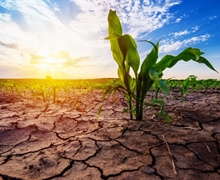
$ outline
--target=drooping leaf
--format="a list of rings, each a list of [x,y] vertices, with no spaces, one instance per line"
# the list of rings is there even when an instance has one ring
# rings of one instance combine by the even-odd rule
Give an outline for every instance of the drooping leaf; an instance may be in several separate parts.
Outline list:
[[[217,72],[218,73],[217,69],[216,71],[215,69],[207,59],[202,56],[199,56],[201,57],[197,60],[195,60],[199,63],[203,63],[211,69]]]
[[[192,48],[190,47],[181,52],[180,54],[176,56],[168,55],[164,56],[160,61],[153,66],[154,67],[156,71],[161,72],[167,68],[170,68],[174,66],[178,61],[182,60],[188,62],[186,61],[192,60],[199,63],[203,63],[208,67],[213,70],[217,72],[208,60],[201,56],[204,53],[200,51],[200,50],[196,48]]]

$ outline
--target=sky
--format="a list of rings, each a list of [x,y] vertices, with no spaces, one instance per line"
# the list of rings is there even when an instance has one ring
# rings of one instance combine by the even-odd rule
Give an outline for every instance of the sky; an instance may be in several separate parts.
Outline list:
[[[141,40],[149,40],[155,43],[160,40],[159,55],[159,60],[166,54],[176,55],[188,47],[193,47],[198,48],[205,53],[203,56],[208,59],[218,72],[220,73],[220,0],[0,0],[0,78],[44,78],[48,75],[54,78],[70,79],[103,78],[113,78],[117,77],[117,65],[112,56],[109,41],[104,39],[108,34],[108,23],[107,18],[110,9],[115,10],[120,19],[123,29],[123,34],[130,34],[135,40],[137,44],[139,54],[142,62],[153,46],[148,43],[138,41]],[[193,62],[185,62],[181,61],[171,69],[165,69],[163,78],[168,78],[185,79],[190,75],[194,75],[201,79],[220,79],[220,74],[216,73],[204,65]]]

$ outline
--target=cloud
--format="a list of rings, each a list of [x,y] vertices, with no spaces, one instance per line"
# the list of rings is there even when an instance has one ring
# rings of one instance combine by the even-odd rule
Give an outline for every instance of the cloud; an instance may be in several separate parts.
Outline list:
[[[209,18],[210,20],[214,20],[218,18],[218,16],[214,15],[215,16],[210,16]]]
[[[196,27],[192,27],[192,31],[193,33],[199,30],[199,26],[194,26]]]
[[[90,58],[91,57],[78,57],[80,58],[70,59],[66,60],[63,64],[63,67],[69,67],[67,68],[75,67],[79,67],[92,66],[86,63],[86,61],[87,63]]]
[[[0,40],[0,44],[1,46],[5,46],[5,47],[18,50],[18,46],[16,44],[10,43],[5,43],[1,41]]]
[[[182,41],[179,40],[174,42],[174,41],[170,40],[172,41],[166,41],[168,42],[162,41],[162,46],[161,44],[160,49],[161,53],[165,53],[169,52],[176,51],[189,45],[192,45],[198,43],[203,42],[210,38],[210,35],[208,34],[204,34],[206,35],[202,35],[195,37],[191,37],[193,38],[186,39]]]
[[[206,34],[198,36],[191,37],[190,34],[192,34],[198,31],[199,30],[199,26],[195,26],[190,29],[188,29],[181,31],[170,33],[168,36],[170,37],[159,42],[161,43],[160,49],[161,53],[165,53],[169,52],[176,51],[189,45],[192,45],[197,44],[203,42],[207,40],[211,37],[209,34]],[[187,36],[183,38],[183,36]]]
[[[10,14],[6,14],[0,13],[0,20],[5,21],[11,21],[11,15]]]
[[[176,17],[175,23],[179,23],[181,21],[183,21],[181,20],[189,17],[189,16],[185,14],[181,15],[180,17]]]
[[[124,0],[119,1],[117,0],[97,0],[85,1],[71,0],[68,4],[67,1],[61,2],[74,11],[68,13],[70,14],[65,14],[66,7],[64,8],[59,1],[44,1],[40,0],[30,1],[15,1],[12,0],[0,2],[0,6],[10,11],[16,12],[16,18],[13,13],[9,14],[2,14],[0,16],[2,27],[0,35],[2,37],[7,37],[6,40],[16,40],[19,46],[30,52],[32,48],[36,50],[45,49],[49,51],[58,51],[62,49],[68,50],[74,52],[76,57],[83,55],[81,49],[85,49],[83,53],[87,53],[89,56],[92,52],[91,47],[96,47],[100,48],[102,43],[97,44],[97,40],[105,37],[107,30],[107,17],[109,9],[116,9],[126,29],[129,29],[127,33],[130,33],[135,39],[140,33],[147,32],[151,32],[156,29],[161,27],[171,19],[173,14],[169,13],[169,8],[180,3],[180,0],[175,2],[164,0],[159,1],[156,3],[150,1]],[[60,17],[64,14],[69,16],[66,21],[61,21],[65,19]],[[75,14],[74,18],[71,14]],[[77,42],[77,46],[73,44]]]
[[[42,59],[43,59],[47,57],[43,56],[37,54],[30,54],[31,57],[30,62],[32,64],[38,64],[42,63]]]
[[[185,30],[183,31],[173,33],[174,37],[177,37],[189,34],[191,33],[187,30]]]
[[[169,23],[169,20],[174,16],[168,11],[172,6],[180,4],[180,0],[174,2],[170,1],[162,0],[155,3],[151,1],[131,0],[126,0],[120,1],[116,0],[104,1],[99,0],[93,1],[87,1],[85,4],[85,1],[81,1],[71,0],[81,9],[81,13],[77,17],[77,23],[74,19],[74,25],[78,24],[79,26],[83,26],[88,28],[92,30],[99,31],[102,29],[106,29],[106,20],[108,10],[111,9],[116,10],[118,15],[120,18],[125,29],[129,29],[125,33],[131,34],[134,38],[138,37],[142,33],[149,33],[157,29],[162,27],[167,23]]]
[[[146,0],[91,0],[87,1],[79,0],[73,0],[57,1],[47,0],[21,1],[8,0],[0,2],[4,13],[0,13],[0,46],[4,47],[0,50],[0,60],[7,58],[8,62],[23,63],[32,67],[36,66],[42,63],[46,63],[50,65],[59,64],[59,67],[65,67],[71,72],[69,67],[77,68],[78,67],[87,67],[86,70],[96,67],[102,67],[103,72],[106,64],[115,68],[116,65],[112,59],[112,55],[109,46],[109,42],[103,40],[107,35],[107,28],[108,24],[107,19],[109,9],[116,10],[119,17],[123,25],[124,33],[129,33],[135,38],[139,38],[161,28],[166,24],[170,24],[172,19],[176,23],[182,22],[183,18],[187,18],[186,14],[175,18],[175,12],[170,13],[170,8],[178,5],[183,1],[179,0],[160,0],[156,1]],[[161,52],[168,52],[175,51],[188,45],[202,42],[207,40],[211,36],[207,34],[191,37],[189,35],[199,30],[199,25],[194,27],[171,33],[168,40],[161,42]],[[13,55],[12,51],[19,47],[19,52],[24,56],[20,57],[19,53]],[[55,58],[55,62],[47,60]],[[5,52],[4,57],[1,53],[1,50]],[[79,69],[76,73],[82,74]],[[217,18],[213,15],[212,19]]]
[[[181,18],[177,18],[175,22],[178,23],[182,20]]]
[[[179,38],[183,36],[188,35],[192,33],[194,33],[199,30],[199,26],[194,26],[196,27],[192,27],[191,30],[186,29],[186,30],[181,31],[168,34],[170,35],[168,36],[173,36],[175,38]]]
[[[61,51],[55,54],[44,55],[34,54],[34,53],[30,55],[31,57],[30,63],[32,64],[39,65],[57,66],[62,67],[66,67],[64,68],[71,67],[77,67],[86,66],[87,62],[90,58],[91,57],[85,57],[71,58],[68,52],[64,51]],[[88,66],[90,66],[89,64]]]

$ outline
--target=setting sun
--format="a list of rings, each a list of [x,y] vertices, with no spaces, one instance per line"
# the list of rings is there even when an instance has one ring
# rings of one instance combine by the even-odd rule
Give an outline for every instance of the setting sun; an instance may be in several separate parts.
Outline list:
[[[40,68],[42,70],[46,71],[50,70],[48,71],[54,71],[61,67],[62,67],[62,63],[64,63],[64,59],[52,58],[48,57],[48,58],[41,59],[43,60],[37,65],[39,69]]]

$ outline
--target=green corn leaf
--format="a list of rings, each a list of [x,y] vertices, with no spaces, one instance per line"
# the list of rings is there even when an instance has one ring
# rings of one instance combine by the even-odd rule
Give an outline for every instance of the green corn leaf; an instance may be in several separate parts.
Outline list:
[[[146,94],[152,86],[154,82],[151,78],[148,78],[146,79],[141,82],[141,86],[140,97],[141,101],[143,101],[146,95]]]
[[[141,101],[143,101],[146,95],[146,94],[152,85],[154,80],[155,80],[154,78],[150,78],[150,74],[149,71],[152,66],[156,63],[158,56],[158,51],[159,41],[155,46],[155,44],[149,41],[145,41],[151,43],[154,47],[144,60],[141,66],[140,72],[138,77],[138,81],[141,81],[137,83],[139,86],[137,86],[137,92],[136,92],[139,97],[140,97]]]
[[[123,66],[123,62],[124,58],[119,46],[118,42],[118,38],[122,36],[122,27],[119,19],[115,11],[110,10],[109,12],[108,19],[108,37],[104,38],[110,40],[111,49],[114,60],[117,62],[118,66]]]
[[[160,71],[161,72],[167,68],[168,67],[169,67],[172,62],[172,61],[175,57],[176,56],[169,55],[165,55],[159,62],[153,65],[154,69],[159,72]]]
[[[118,63],[118,75],[121,81],[121,88],[111,87],[106,93],[110,93],[113,89],[119,91],[123,92],[128,102],[130,117],[132,120],[132,114],[135,114],[137,120],[142,120],[143,116],[143,107],[146,94],[155,82],[162,91],[169,95],[169,90],[166,83],[162,80],[163,72],[166,68],[172,68],[175,64],[181,60],[186,61],[186,62],[192,60],[198,63],[202,63],[211,69],[217,72],[214,68],[209,61],[202,56],[203,52],[196,48],[188,48],[184,50],[176,56],[168,55],[164,56],[158,63],[157,61],[158,57],[159,41],[156,45],[150,41],[145,41],[153,45],[153,47],[151,51],[146,57],[141,65],[139,74],[138,72],[140,64],[140,60],[136,44],[134,40],[131,36],[127,34],[123,35],[122,28],[120,21],[115,11],[110,10],[108,18],[108,37],[104,38],[110,41],[111,49],[114,60]],[[167,121],[169,121],[169,116],[165,113],[164,108],[164,102],[161,105],[160,115],[166,118]],[[134,79],[130,74],[130,68],[132,68],[135,75]],[[136,108],[133,107],[133,100],[137,101],[136,102]],[[186,88],[187,90],[188,86],[187,84]],[[133,91],[136,90],[136,93]]]
[[[117,39],[118,40],[119,46],[122,53],[124,57],[127,64],[128,65],[132,68],[137,78],[137,73],[139,66],[140,62],[140,58],[137,50],[137,46],[134,40],[130,35],[126,34]]]
[[[152,50],[151,51],[144,60],[141,66],[140,75],[142,79],[146,79],[148,76],[149,69],[156,63],[158,56],[158,51],[159,41],[155,46],[155,44],[149,41],[145,41],[150,43],[154,46]]]
[[[165,94],[169,95],[169,89],[166,82],[160,79],[160,73],[161,75],[160,71],[159,73],[154,70],[154,68],[150,68],[149,73],[151,79],[156,83],[158,83],[161,89]]]
[[[150,78],[154,81],[159,81],[160,77],[160,73],[157,72],[157,70],[156,72],[154,68],[150,68],[149,70],[149,74]]]
[[[119,47],[118,40],[110,40],[112,54],[114,59],[117,63],[119,67],[123,65],[123,62],[124,58],[122,52],[121,52]]]
[[[201,56],[196,62],[201,63],[203,63],[211,69],[217,72],[218,74],[218,71],[214,69],[214,68],[209,61],[205,58]]]
[[[130,84],[129,86],[130,82],[129,84],[131,77],[127,71],[122,67],[119,67],[118,70],[118,75],[120,79],[128,90],[129,92],[130,88]]]
[[[114,33],[112,34],[110,34],[107,38],[106,36],[105,40],[116,40],[122,36]]]
[[[110,10],[109,9],[108,20],[108,34],[111,35],[116,34],[120,36],[122,36],[122,27],[119,19],[116,13],[116,11]]]
[[[213,70],[217,72],[208,60],[201,56],[204,53],[200,51],[200,50],[196,48],[192,48],[190,47],[181,52],[180,54],[176,56],[168,55],[164,56],[160,61],[153,66],[154,67],[156,71],[161,72],[167,68],[170,68],[174,66],[178,61],[183,60],[187,62],[187,61],[192,60],[199,63],[203,63],[208,67]]]
[[[131,76],[127,71],[124,78],[124,84],[129,93],[131,93],[132,92],[133,80]]]
[[[167,95],[171,94],[170,93],[169,89],[166,82],[162,80],[160,80],[158,81],[162,91]]]
[[[124,82],[125,73],[125,69],[119,66],[118,69],[118,75],[121,81]]]

